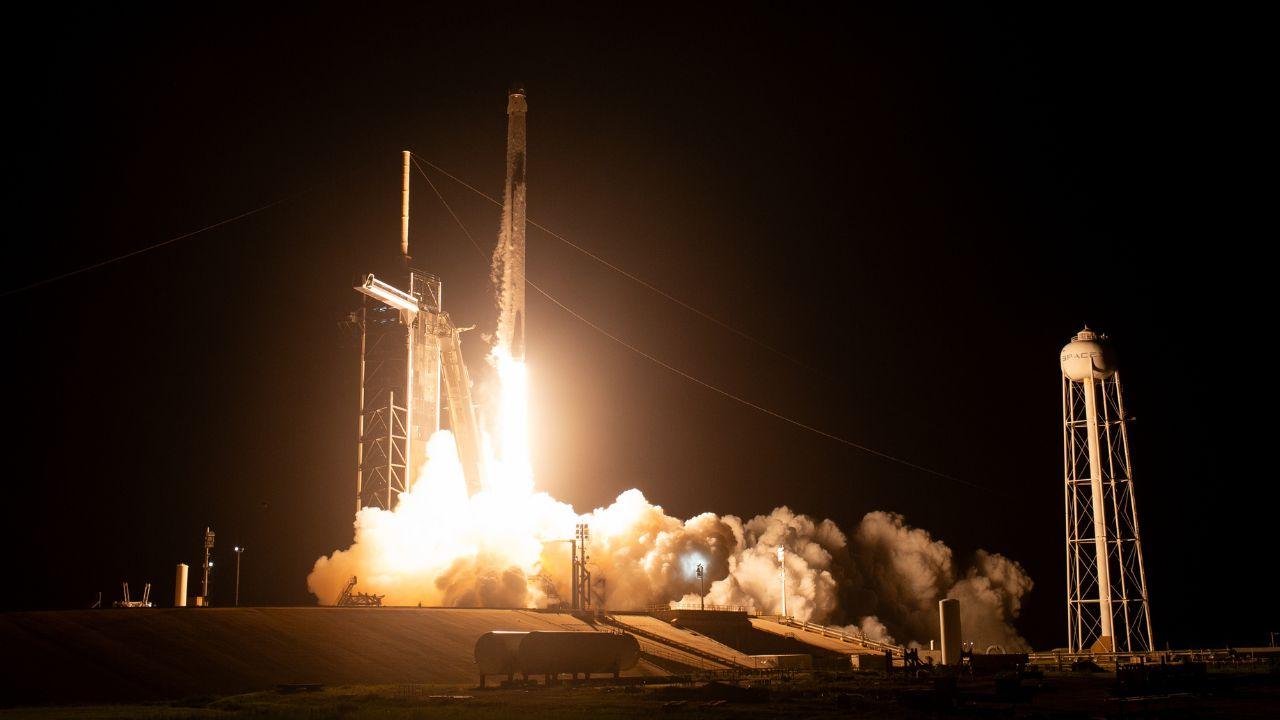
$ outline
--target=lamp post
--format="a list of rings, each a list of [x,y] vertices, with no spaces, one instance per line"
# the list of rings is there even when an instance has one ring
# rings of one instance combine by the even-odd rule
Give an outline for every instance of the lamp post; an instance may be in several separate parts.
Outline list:
[[[204,560],[202,588],[203,604],[207,606],[209,603],[209,580],[210,570],[213,564],[210,558],[210,552],[214,546],[215,542],[215,533],[207,526],[204,535],[204,544],[205,556]]]
[[[700,597],[700,610],[705,610],[705,572],[703,564],[699,563],[696,568],[696,574],[700,581],[701,588]]]
[[[241,556],[245,548],[242,546],[235,546],[234,551],[236,554],[236,575],[234,599],[234,606],[238,607],[239,603],[240,572],[241,560]]]

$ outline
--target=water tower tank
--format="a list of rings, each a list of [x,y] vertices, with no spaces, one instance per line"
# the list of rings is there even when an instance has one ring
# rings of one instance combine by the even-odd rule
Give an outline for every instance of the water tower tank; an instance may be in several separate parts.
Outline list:
[[[1114,354],[1105,337],[1095,333],[1086,326],[1062,349],[1060,356],[1061,369],[1065,376],[1074,381],[1081,381],[1088,378],[1101,379],[1109,377],[1116,369]]]

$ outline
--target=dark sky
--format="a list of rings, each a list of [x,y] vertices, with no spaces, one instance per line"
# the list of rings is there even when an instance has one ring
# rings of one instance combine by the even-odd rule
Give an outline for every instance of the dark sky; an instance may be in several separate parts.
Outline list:
[[[515,79],[528,87],[530,217],[799,361],[779,358],[630,282],[531,228],[529,276],[604,328],[689,373],[798,420],[986,487],[982,492],[847,448],[716,396],[618,346],[540,298],[530,296],[528,335],[535,396],[535,464],[541,487],[585,510],[634,487],[682,518],[705,511],[753,516],[781,504],[852,527],[867,510],[895,510],[965,554],[982,547],[1022,561],[1036,582],[1020,627],[1036,647],[1061,645],[1063,626],[1061,411],[1057,351],[1084,322],[1112,335],[1122,357],[1156,631],[1160,644],[1257,643],[1278,626],[1263,580],[1272,573],[1276,502],[1267,423],[1270,270],[1259,216],[1249,72],[1259,61],[1242,18],[1210,18],[1116,9],[884,11],[772,16],[742,11],[645,17],[606,10],[550,17],[532,7],[466,17],[436,10],[278,14],[211,8],[197,15],[91,11],[39,19],[7,54],[20,130],[10,133],[17,191],[1,287],[10,290],[167,239],[287,197],[264,213],[120,262],[1,298],[8,320],[9,511],[6,607],[79,607],[150,579],[167,603],[174,562],[197,564],[203,526],[219,531],[218,564],[230,568],[233,543],[246,544],[243,599],[257,604],[311,603],[303,580],[315,558],[351,541],[357,357],[337,323],[358,303],[352,276],[393,259],[399,232],[399,150],[411,149],[495,195],[502,189],[506,88]],[[412,237],[421,263],[442,277],[453,317],[491,331],[495,315],[486,267],[422,182],[416,178]],[[496,236],[497,210],[446,180],[439,187],[487,250]],[[230,573],[219,569],[214,601],[230,602]]]

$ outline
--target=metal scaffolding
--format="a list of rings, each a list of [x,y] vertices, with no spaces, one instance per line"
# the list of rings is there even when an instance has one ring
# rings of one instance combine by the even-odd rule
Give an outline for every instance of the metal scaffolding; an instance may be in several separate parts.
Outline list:
[[[1062,375],[1062,401],[1064,420],[1064,495],[1065,513],[1068,652],[1148,652],[1154,648],[1147,587],[1129,450],[1125,410],[1119,372],[1110,372],[1075,380]],[[1094,340],[1086,329],[1076,339]]]
[[[572,607],[577,610],[585,610],[591,607],[592,588],[591,573],[588,567],[590,556],[589,546],[590,540],[589,526],[583,522],[575,525],[575,539],[571,545],[573,555],[572,570]]]
[[[356,512],[365,507],[394,509],[399,493],[407,491],[426,454],[426,442],[440,426],[440,351],[436,325],[439,314],[440,282],[430,275],[415,270],[410,272],[410,291],[424,311],[411,313],[364,297],[359,317],[360,343],[360,405],[358,437]]]
[[[478,493],[481,484],[480,433],[471,397],[470,379],[461,352],[461,331],[443,310],[441,281],[434,276],[413,268],[409,242],[410,178],[411,153],[404,150],[402,172],[401,256],[408,273],[408,291],[368,274],[353,288],[363,296],[357,321],[360,337],[360,382],[355,512],[369,506],[392,511],[402,493],[407,492],[426,461],[428,440],[441,428],[442,382],[446,390],[448,415],[466,480],[468,494]]]

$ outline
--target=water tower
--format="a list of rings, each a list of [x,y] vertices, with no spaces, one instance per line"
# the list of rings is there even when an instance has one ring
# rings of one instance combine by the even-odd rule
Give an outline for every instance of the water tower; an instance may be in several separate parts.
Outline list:
[[[1063,349],[1060,356],[1064,426],[1065,525],[1066,531],[1068,648],[1072,652],[1140,652],[1153,650],[1148,597],[1127,434],[1127,422],[1117,362],[1106,338],[1085,327]]]

